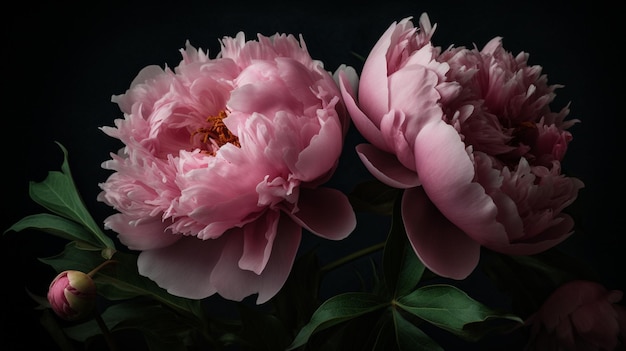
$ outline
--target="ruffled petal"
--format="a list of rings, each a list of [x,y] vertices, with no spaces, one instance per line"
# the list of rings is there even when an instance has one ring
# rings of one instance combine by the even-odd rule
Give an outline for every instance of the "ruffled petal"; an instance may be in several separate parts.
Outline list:
[[[345,238],[356,228],[356,217],[351,205],[346,195],[336,189],[320,187],[322,188],[311,189],[301,188],[298,205],[299,211],[290,214],[293,220],[316,235],[327,239],[338,240]]]
[[[480,244],[474,241],[445,217],[430,201],[421,187],[415,187],[404,191],[401,207],[403,220],[410,243],[420,260],[432,271],[441,276],[459,280],[464,279],[471,274],[479,262],[480,254]]]

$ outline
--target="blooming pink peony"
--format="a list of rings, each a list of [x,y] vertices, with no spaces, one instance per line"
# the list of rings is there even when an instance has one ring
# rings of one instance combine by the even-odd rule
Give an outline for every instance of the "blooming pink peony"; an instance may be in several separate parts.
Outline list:
[[[569,109],[553,112],[548,108],[558,86],[549,85],[539,66],[527,66],[527,54],[512,55],[504,50],[500,38],[494,38],[482,50],[451,47],[444,51],[430,43],[436,26],[432,26],[427,15],[422,14],[419,28],[414,27],[410,17],[391,25],[375,45],[364,63],[357,92],[352,89],[345,74],[340,81],[343,97],[355,126],[369,143],[358,145],[356,150],[363,163],[374,176],[390,186],[403,189],[402,215],[411,245],[427,267],[441,276],[458,279],[466,278],[477,266],[481,246],[507,254],[535,254],[556,245],[572,233],[573,219],[561,211],[574,201],[583,185],[581,181],[561,174],[561,161],[573,136],[566,130],[577,121],[564,121]]]
[[[102,127],[103,132],[125,143],[119,153],[103,164],[104,168],[115,171],[101,186],[103,190],[97,198],[120,211],[105,220],[105,226],[117,232],[121,242],[131,249],[141,251],[138,260],[139,273],[152,279],[171,294],[189,298],[204,298],[217,293],[227,299],[239,300],[258,292],[257,303],[263,303],[275,295],[283,285],[291,269],[301,239],[302,227],[321,237],[338,241],[350,234],[356,225],[355,215],[345,195],[337,190],[321,186],[334,172],[342,149],[344,137],[350,122],[337,85],[330,73],[324,70],[322,63],[311,58],[302,39],[298,40],[291,35],[258,36],[258,41],[246,41],[243,32],[234,37],[225,37],[221,42],[221,51],[215,59],[187,44],[181,63],[173,70],[149,65],[139,73],[126,93],[112,98],[124,113],[124,119],[117,119],[114,127]]]
[[[65,320],[72,321],[82,319],[92,314],[96,304],[96,286],[90,275],[79,271],[69,270],[60,273],[54,278],[49,287],[47,298],[50,306],[57,316]]]
[[[545,301],[540,309],[527,320],[527,324],[531,326],[531,335],[528,350],[596,351],[611,351],[626,346],[626,308],[618,304],[624,294],[618,290],[609,291],[603,286],[592,281],[575,280],[561,286]]]

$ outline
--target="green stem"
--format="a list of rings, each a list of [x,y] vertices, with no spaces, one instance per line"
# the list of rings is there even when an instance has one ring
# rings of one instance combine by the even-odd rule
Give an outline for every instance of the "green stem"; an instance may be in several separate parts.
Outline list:
[[[116,351],[117,347],[114,341],[112,334],[104,321],[101,316],[97,311],[95,314],[95,318],[98,324],[109,347],[109,351]]]
[[[337,268],[350,262],[384,248],[386,242],[381,242],[348,255],[326,265],[321,268],[321,274],[324,274]]]
[[[106,260],[106,261],[100,264],[100,265],[93,269],[88,273],[87,274],[88,276],[93,278],[94,275],[103,267],[108,264],[114,263],[118,263],[117,262],[116,260]]]

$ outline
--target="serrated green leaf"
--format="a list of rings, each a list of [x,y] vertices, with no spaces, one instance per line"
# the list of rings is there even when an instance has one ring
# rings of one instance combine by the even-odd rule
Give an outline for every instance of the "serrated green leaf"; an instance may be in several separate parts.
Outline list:
[[[64,153],[64,160],[61,166],[62,172],[54,171],[50,171],[45,179],[41,182],[35,182],[31,181],[29,184],[29,194],[32,200],[52,212],[62,217],[64,217],[85,226],[93,235],[95,240],[101,243],[102,247],[114,248],[114,244],[112,240],[103,233],[86,208],[82,199],[77,190],[72,178],[67,158],[67,150],[59,143],[57,143]]]
[[[476,341],[483,336],[485,332],[475,333],[476,328],[466,328],[467,324],[483,322],[496,318],[504,319],[520,324],[524,324],[522,319],[510,313],[505,313],[494,310],[473,299],[461,290],[453,286],[441,284],[421,287],[412,293],[397,300],[397,306],[406,311],[432,324],[470,341]]]
[[[402,296],[412,291],[417,285],[421,278],[425,268],[414,252],[408,241],[401,214],[401,200],[402,194],[399,192],[394,206],[391,227],[385,245],[383,253],[383,268],[385,283],[387,287],[394,297]]]
[[[443,348],[439,345],[419,328],[405,319],[398,310],[394,309],[393,308],[392,313],[394,323],[397,349],[401,351],[405,350],[408,351],[443,351]]]
[[[92,233],[83,226],[75,222],[64,217],[46,213],[42,213],[40,214],[30,215],[23,218],[14,224],[4,232],[12,230],[18,232],[27,229],[32,229],[39,230],[70,241],[76,240],[85,242],[96,247],[102,246],[102,243],[94,237]]]
[[[292,343],[287,350],[292,350],[306,343],[312,334],[338,324],[383,308],[389,305],[389,301],[384,301],[379,297],[373,294],[365,293],[350,292],[337,295],[325,301],[313,314],[310,321],[299,332]]]

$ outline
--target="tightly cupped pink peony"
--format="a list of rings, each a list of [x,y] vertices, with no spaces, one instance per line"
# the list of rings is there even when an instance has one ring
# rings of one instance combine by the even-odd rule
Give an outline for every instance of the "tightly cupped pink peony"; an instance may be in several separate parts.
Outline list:
[[[554,112],[549,109],[558,85],[549,85],[539,66],[528,66],[528,54],[512,55],[503,48],[501,38],[497,37],[487,43],[482,50],[453,46],[444,51],[430,42],[436,26],[432,26],[427,15],[423,13],[416,28],[410,17],[393,23],[380,38],[366,58],[356,90],[349,83],[347,75],[341,77],[340,84],[344,100],[355,126],[368,142],[355,147],[359,157],[373,176],[392,187],[404,189],[401,210],[408,237],[414,250],[427,267],[439,275],[456,279],[466,278],[478,264],[481,246],[506,254],[535,254],[557,245],[573,232],[573,219],[562,211],[574,201],[583,184],[580,180],[561,174],[561,162],[573,135],[566,130],[577,120],[565,121],[569,108]]]
[[[126,93],[112,97],[124,114],[124,118],[115,120],[115,127],[102,127],[105,133],[122,141],[125,146],[102,167],[114,171],[103,184],[99,199],[120,212],[105,219],[105,226],[117,232],[121,242],[131,249],[140,251],[138,265],[139,273],[150,278],[173,295],[199,299],[218,293],[225,298],[238,301],[257,293],[257,303],[266,302],[278,292],[286,280],[295,258],[304,228],[316,235],[333,240],[344,239],[356,226],[355,215],[344,193],[324,186],[336,168],[350,120],[336,82],[320,61],[311,59],[302,38],[281,34],[246,41],[243,32],[234,37],[223,37],[220,53],[213,59],[188,43],[179,66],[173,69],[149,66],[141,70]]]
[[[619,304],[624,292],[617,290],[608,290],[603,286],[595,282],[582,280],[574,280],[562,285],[555,290],[542,305],[539,310],[527,319],[526,324],[530,326],[530,340],[526,350],[601,351],[607,351],[622,350],[626,345],[626,308]]]

